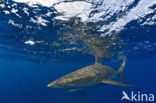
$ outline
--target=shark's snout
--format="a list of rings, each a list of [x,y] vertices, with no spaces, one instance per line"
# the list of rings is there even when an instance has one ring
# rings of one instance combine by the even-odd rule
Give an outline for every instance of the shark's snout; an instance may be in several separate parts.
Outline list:
[[[65,86],[63,85],[62,84],[57,82],[58,81],[54,81],[50,83],[46,86],[48,87],[57,88],[63,88]]]
[[[49,87],[55,87],[56,83],[57,82],[53,82],[51,83],[50,83],[46,86]]]
[[[59,81],[58,80],[54,81],[48,84],[47,87],[49,87],[57,89],[62,89],[67,90],[73,88],[75,86],[72,86],[69,84],[63,81]]]

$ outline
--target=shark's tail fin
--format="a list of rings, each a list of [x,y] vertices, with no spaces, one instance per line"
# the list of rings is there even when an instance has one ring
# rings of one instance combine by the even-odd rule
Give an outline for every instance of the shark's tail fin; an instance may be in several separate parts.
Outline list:
[[[120,75],[120,78],[125,79],[126,79],[124,74],[124,70],[126,63],[126,57],[124,57],[123,62],[120,67],[118,71]]]

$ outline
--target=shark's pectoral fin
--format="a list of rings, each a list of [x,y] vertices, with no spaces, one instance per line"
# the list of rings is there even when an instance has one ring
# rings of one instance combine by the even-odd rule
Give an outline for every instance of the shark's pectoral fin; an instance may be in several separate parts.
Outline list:
[[[126,86],[132,86],[132,85],[120,82],[112,80],[106,79],[104,79],[100,82],[103,83],[115,85]]]

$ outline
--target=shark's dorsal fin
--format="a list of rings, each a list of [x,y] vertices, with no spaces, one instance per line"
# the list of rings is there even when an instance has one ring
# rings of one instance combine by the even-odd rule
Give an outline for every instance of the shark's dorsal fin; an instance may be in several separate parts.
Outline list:
[[[95,56],[95,64],[102,64],[102,58],[97,56]]]
[[[126,63],[126,59],[128,58],[124,57],[123,59],[123,63],[121,65],[119,69],[119,72],[124,72],[124,70]]]
[[[103,83],[115,85],[126,86],[133,86],[125,83],[124,83],[112,80],[108,79],[104,79],[100,82]]]
[[[126,78],[124,74],[124,70],[126,63],[126,57],[124,57],[123,60],[123,62],[120,67],[118,71],[120,75],[120,79],[121,78],[125,80]]]

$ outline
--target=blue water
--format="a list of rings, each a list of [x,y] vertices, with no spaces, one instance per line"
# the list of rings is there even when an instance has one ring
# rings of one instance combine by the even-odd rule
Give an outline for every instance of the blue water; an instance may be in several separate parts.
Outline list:
[[[156,58],[151,58],[153,59],[144,59],[128,60],[125,70],[125,74],[127,78],[128,79],[124,82],[130,83],[134,85],[133,87],[125,87],[110,85],[102,85],[96,88],[94,88],[90,90],[83,94],[75,93],[69,93],[64,91],[47,88],[46,85],[53,80],[54,80],[61,76],[71,72],[87,65],[92,64],[89,61],[84,63],[83,62],[73,63],[72,62],[68,63],[59,62],[45,63],[37,63],[18,61],[14,60],[0,59],[1,66],[0,73],[0,80],[1,78],[0,89],[1,90],[0,95],[1,99],[0,100],[1,103],[11,103],[9,102],[18,103],[115,103],[119,103],[121,102],[122,92],[123,90],[127,92],[128,93],[132,91],[138,92],[139,91],[142,93],[151,93],[155,94],[156,93],[155,89],[156,85],[155,81],[156,75],[155,76],[156,69],[155,71],[155,66]],[[128,103],[128,101],[124,101],[124,103]]]
[[[120,101],[123,95],[122,92],[125,91],[129,96],[132,91],[137,94],[152,94],[156,95],[156,74],[156,34],[156,2],[151,0],[147,1],[148,0],[118,0],[118,3],[114,0],[93,0],[90,2],[88,1],[60,0],[52,5],[50,1],[46,2],[41,0],[37,2],[36,0],[27,2],[15,0],[0,0],[0,65],[1,63],[0,72],[0,103],[75,103],[131,103],[127,100]],[[124,73],[126,77],[126,80],[116,79],[119,81],[133,85],[132,87],[126,87],[106,84],[102,84],[83,92],[69,92],[52,88],[48,88],[47,84],[63,76],[86,66],[94,64],[94,57],[95,53],[92,46],[86,45],[92,43],[89,41],[97,41],[102,40],[100,44],[93,43],[94,46],[104,47],[103,51],[109,51],[112,55],[103,59],[103,63],[117,70],[122,62],[120,57],[124,56],[127,57],[127,61]],[[73,8],[70,3],[76,3],[74,4]],[[110,42],[106,46],[103,44]],[[144,101],[141,103],[150,103],[145,101]],[[63,20],[67,18],[67,22]],[[118,38],[115,42],[114,38]],[[72,7],[75,12],[69,7]],[[64,9],[60,9],[61,6]],[[62,19],[56,19],[60,17]],[[23,10],[24,7],[26,11]]]

